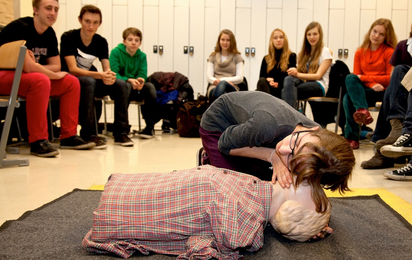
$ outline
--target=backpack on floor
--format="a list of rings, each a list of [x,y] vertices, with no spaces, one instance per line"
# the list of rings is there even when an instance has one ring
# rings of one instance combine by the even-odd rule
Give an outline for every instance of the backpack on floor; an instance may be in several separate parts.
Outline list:
[[[208,107],[208,101],[207,97],[203,96],[199,96],[196,101],[190,101],[182,103],[177,114],[177,131],[180,137],[199,137],[199,128],[201,119],[203,114]]]

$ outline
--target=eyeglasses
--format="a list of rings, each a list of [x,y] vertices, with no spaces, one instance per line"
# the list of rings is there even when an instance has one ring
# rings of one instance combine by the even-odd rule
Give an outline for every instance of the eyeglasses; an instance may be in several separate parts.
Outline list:
[[[291,171],[290,162],[292,159],[294,155],[294,151],[296,147],[299,137],[299,136],[301,133],[314,132],[314,130],[300,130],[302,131],[297,131],[293,133],[292,133],[289,145],[291,150],[291,153],[288,155],[287,160],[288,167],[289,171]]]

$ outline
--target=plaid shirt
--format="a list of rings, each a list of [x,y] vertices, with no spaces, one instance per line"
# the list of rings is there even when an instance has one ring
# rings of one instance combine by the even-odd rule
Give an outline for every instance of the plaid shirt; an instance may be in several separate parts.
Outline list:
[[[88,232],[83,240],[83,248],[88,251],[98,253],[114,253],[124,258],[129,258],[136,250],[146,255],[151,251],[156,253],[178,255],[177,259],[240,259],[239,249],[245,249],[249,251],[256,251],[263,246],[264,239],[263,234],[269,215],[272,187],[268,182],[264,182],[253,176],[211,166],[204,166],[186,170],[167,173],[131,174],[113,174],[105,187],[98,209],[94,211],[94,220],[92,229]]]

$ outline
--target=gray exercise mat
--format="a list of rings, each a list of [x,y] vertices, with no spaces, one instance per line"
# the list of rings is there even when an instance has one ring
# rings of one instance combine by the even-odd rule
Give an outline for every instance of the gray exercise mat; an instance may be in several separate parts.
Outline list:
[[[280,236],[270,226],[265,229],[265,245],[260,251],[253,253],[244,253],[245,259],[263,260],[268,259],[363,259],[412,259],[412,226],[404,219],[383,202],[378,195],[368,196],[345,198],[330,198],[333,206],[330,225],[334,230],[333,234],[320,241],[302,243],[290,241]],[[76,190],[65,195],[33,211],[27,212],[17,220],[5,222],[0,228],[0,259],[72,259],[76,260],[89,259],[121,259],[112,255],[96,255],[85,252],[81,247],[81,243],[84,236],[92,226],[93,211],[97,208],[102,191]],[[137,255],[130,258],[141,257],[148,260],[175,259],[175,256],[155,255],[145,256]]]

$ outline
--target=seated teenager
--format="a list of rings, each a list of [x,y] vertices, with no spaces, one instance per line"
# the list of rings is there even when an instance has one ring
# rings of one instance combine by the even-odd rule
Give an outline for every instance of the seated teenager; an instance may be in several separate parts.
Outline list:
[[[108,95],[115,101],[114,111],[114,128],[113,133],[116,144],[123,146],[133,146],[133,141],[128,137],[129,127],[127,114],[129,94],[129,90],[119,83],[114,72],[110,69],[108,44],[107,39],[96,33],[102,22],[102,15],[101,11],[98,7],[91,5],[85,5],[81,8],[78,20],[81,25],[81,29],[70,30],[64,33],[61,37],[61,57],[63,70],[67,71],[78,78],[81,86],[79,123],[81,124],[80,136],[86,141],[94,142],[97,149],[105,149],[107,146],[106,138],[100,137],[96,131],[95,122],[100,116],[101,112],[101,106],[100,101],[95,101],[95,97],[102,97]],[[97,58],[100,60],[103,71],[98,71],[93,64]],[[95,108],[96,110],[96,120],[95,119]]]

